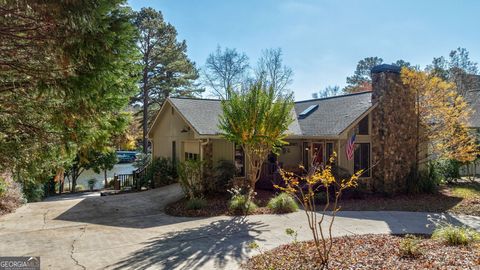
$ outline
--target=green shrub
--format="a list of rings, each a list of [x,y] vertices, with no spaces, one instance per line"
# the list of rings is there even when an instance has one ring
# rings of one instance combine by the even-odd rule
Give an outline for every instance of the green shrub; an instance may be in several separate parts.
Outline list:
[[[442,180],[450,183],[455,181],[460,178],[460,168],[461,164],[459,161],[453,160],[441,160],[437,162],[436,161],[435,166],[437,171],[441,179]]]
[[[314,198],[316,203],[323,204],[324,204],[328,201],[327,200],[326,192],[321,191],[316,193],[315,192]]]
[[[232,181],[235,175],[235,172],[236,168],[233,162],[226,160],[221,160],[215,168],[214,178],[213,185],[214,188],[211,190],[218,192],[223,192],[227,191],[227,189],[231,187]]]
[[[462,226],[456,226],[449,224],[447,225],[443,225],[435,229],[431,238],[440,240],[447,244],[452,246],[461,245],[468,245],[474,242],[480,241],[480,233],[473,229],[468,227]]]
[[[6,180],[1,177],[0,178],[0,197],[4,195],[7,190],[8,187],[7,186]]]
[[[242,194],[242,191],[239,189],[232,189],[231,193],[232,197],[229,202],[229,210],[234,213],[237,214],[248,214],[253,212],[257,209],[257,205],[251,201],[250,196],[247,195],[249,194]]]
[[[151,160],[151,155],[149,154],[142,153],[138,154],[136,159],[135,160],[133,164],[134,167],[138,169],[143,168],[150,164]]]
[[[205,199],[201,198],[190,198],[186,203],[186,208],[190,210],[197,210],[205,208],[207,206],[207,202]]]
[[[407,184],[407,188],[409,193],[434,193],[437,189],[441,181],[441,176],[439,171],[438,162],[434,161],[428,162],[428,168],[423,170],[419,171],[417,175],[412,172],[409,177],[408,183]]]
[[[407,234],[400,242],[399,248],[400,256],[414,258],[419,256],[423,253],[420,247],[421,240],[417,237],[416,236]]]
[[[85,190],[85,187],[83,185],[79,184],[78,183],[75,187],[75,191],[81,191]]]
[[[202,170],[203,162],[198,160],[187,160],[187,161],[179,163],[178,168],[179,183],[187,198],[190,199],[203,197],[206,190],[206,184],[202,175]]]
[[[92,178],[93,179],[89,179],[88,182],[88,186],[90,190],[93,190],[96,182],[97,182],[97,180]]]
[[[289,213],[294,212],[298,210],[298,206],[295,200],[289,195],[285,193],[282,193],[270,199],[268,203],[267,207],[275,213],[279,214],[282,213]]]
[[[148,167],[147,166],[146,178],[141,181],[140,185],[145,187],[149,185],[153,180],[156,186],[163,186],[175,183],[178,176],[177,174],[177,170],[174,164],[170,158],[159,157],[154,159]]]
[[[44,196],[44,186],[42,183],[38,183],[34,181],[31,181],[27,180],[24,185],[23,188],[23,192],[25,197],[28,202],[37,202],[42,200]]]

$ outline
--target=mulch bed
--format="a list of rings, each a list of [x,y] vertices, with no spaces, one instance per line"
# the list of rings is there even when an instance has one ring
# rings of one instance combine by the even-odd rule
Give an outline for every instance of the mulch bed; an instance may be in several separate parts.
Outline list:
[[[399,245],[402,237],[390,235],[364,235],[362,236],[353,236],[334,238],[334,244],[330,258],[329,269],[480,269],[480,245],[472,246],[448,246],[438,241],[430,239],[422,239],[420,245],[422,254],[415,258],[405,257],[400,256]],[[251,258],[247,263],[243,265],[244,269],[252,270],[263,269],[319,269],[319,265],[315,263],[316,261],[316,255],[314,243],[311,241],[294,244],[284,245]]]
[[[174,216],[193,217],[207,217],[225,215],[238,215],[228,210],[228,203],[230,198],[230,194],[213,194],[206,196],[207,205],[205,208],[196,210],[187,209],[186,206],[187,199],[182,199],[176,202],[170,204],[166,206],[165,211],[166,214]],[[276,194],[272,191],[264,190],[256,190],[257,194],[254,199],[255,204],[259,207],[253,212],[249,215],[268,214],[273,213],[265,206],[269,203],[267,202]]]
[[[410,195],[406,194],[389,197],[374,195],[367,195],[363,198],[349,199],[342,199],[340,202],[341,210],[346,211],[378,211],[382,210],[389,211],[402,211],[425,212],[449,212],[459,214],[475,215],[480,216],[480,197],[476,198],[464,198],[458,197],[452,194],[450,189],[448,186],[444,186],[437,192],[433,194],[416,194]]]

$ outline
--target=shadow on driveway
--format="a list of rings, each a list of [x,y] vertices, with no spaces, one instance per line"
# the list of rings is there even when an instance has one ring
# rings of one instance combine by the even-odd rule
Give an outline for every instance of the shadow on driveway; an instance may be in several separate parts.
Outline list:
[[[200,218],[187,218],[167,216],[164,212],[164,207],[169,203],[177,200],[183,197],[180,187],[176,184],[167,186],[147,191],[107,196],[77,196],[78,201],[72,201],[68,208],[53,219],[56,220],[103,225],[130,228],[148,228],[195,220]],[[70,197],[75,199],[77,197]]]
[[[130,256],[115,264],[108,266],[117,269],[145,269],[154,266],[158,266],[164,269],[174,269],[178,268],[187,269],[200,268],[203,266],[208,267],[223,268],[227,267],[227,263],[237,262],[238,263],[246,260],[246,251],[250,242],[255,241],[261,241],[256,237],[266,230],[266,225],[261,222],[254,222],[246,220],[244,217],[235,217],[228,220],[222,220],[213,222],[205,226],[189,229],[183,231],[167,233],[161,237],[153,238],[142,244],[146,246],[130,254]],[[213,260],[214,266],[204,264],[208,263],[211,264]]]

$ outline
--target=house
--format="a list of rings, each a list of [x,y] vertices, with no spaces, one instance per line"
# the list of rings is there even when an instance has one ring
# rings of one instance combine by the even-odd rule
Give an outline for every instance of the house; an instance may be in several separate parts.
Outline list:
[[[469,90],[464,97],[467,103],[469,104],[472,111],[468,124],[468,127],[480,138],[480,75],[469,75],[468,82],[470,82]],[[480,175],[480,165],[478,160],[477,160],[469,164],[463,165],[460,169],[460,175],[465,176]]]
[[[334,151],[338,154],[336,164],[352,173],[360,169],[365,169],[362,181],[367,189],[374,191],[397,192],[404,189],[412,165],[415,142],[413,137],[415,125],[410,117],[414,117],[414,101],[404,94],[405,90],[400,80],[400,68],[389,65],[381,65],[372,69],[372,91],[318,99],[299,101],[294,104],[294,121],[289,128],[286,141],[290,144],[283,147],[279,156],[272,155],[267,158],[261,172],[260,185],[271,182],[275,175],[277,164],[287,170],[296,170],[301,163],[306,169],[315,157],[325,163]],[[219,117],[222,112],[220,101],[211,99],[168,98],[157,115],[148,133],[153,146],[153,157],[168,157],[174,160],[198,159],[203,160],[212,166],[221,160],[230,160],[236,164],[238,177],[245,176],[245,155],[240,147],[222,138],[218,125]],[[356,134],[354,154],[352,159],[347,158],[345,147],[352,134]]]

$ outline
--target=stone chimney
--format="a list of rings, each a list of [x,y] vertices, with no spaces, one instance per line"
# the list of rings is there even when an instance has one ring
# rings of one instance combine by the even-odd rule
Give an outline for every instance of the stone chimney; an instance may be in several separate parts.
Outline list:
[[[415,103],[414,96],[408,93],[408,91],[402,83],[400,75],[401,67],[390,65],[382,65],[376,66],[371,70],[372,84],[372,103],[378,105],[372,112],[372,167],[372,185],[371,189],[376,192],[383,192],[389,194],[397,193],[406,191],[408,179],[415,164],[416,144],[416,124]]]

